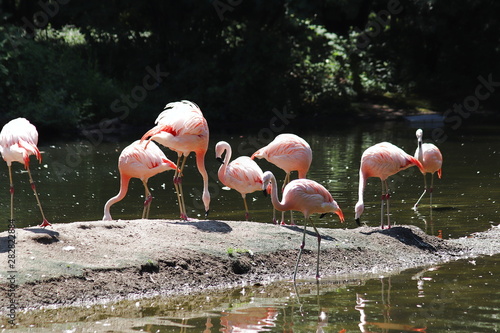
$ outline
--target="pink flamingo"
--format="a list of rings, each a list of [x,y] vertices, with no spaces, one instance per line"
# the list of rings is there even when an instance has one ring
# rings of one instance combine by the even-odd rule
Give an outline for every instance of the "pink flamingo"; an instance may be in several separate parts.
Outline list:
[[[150,206],[152,199],[147,183],[150,178],[159,173],[169,170],[177,170],[177,166],[173,162],[169,160],[156,144],[152,142],[147,146],[138,139],[122,150],[118,160],[118,167],[120,174],[120,189],[118,194],[107,201],[104,208],[104,215],[103,220],[112,220],[110,209],[112,205],[120,201],[125,197],[128,190],[128,186],[131,178],[139,178],[143,183],[145,190],[145,198],[142,218],[147,219],[149,215]]]
[[[418,146],[415,152],[414,157],[420,161],[424,169],[423,173],[424,181],[424,191],[418,200],[415,204],[413,208],[416,211],[418,204],[427,191],[430,193],[430,205],[432,210],[432,204],[433,182],[434,173],[437,172],[439,180],[441,179],[442,173],[442,166],[443,158],[441,153],[439,149],[434,144],[422,142],[423,132],[420,128],[416,132],[416,136],[418,140]],[[431,184],[430,188],[427,188],[426,177],[426,173],[431,173]]]
[[[318,242],[317,263],[317,267],[316,278],[319,279],[319,261],[321,237],[316,227],[310,217],[311,214],[318,213],[322,213],[321,217],[330,212],[338,215],[341,222],[344,222],[344,216],[336,201],[332,197],[330,193],[321,185],[313,180],[305,179],[297,179],[292,181],[286,185],[283,192],[281,203],[278,198],[276,180],[271,171],[265,171],[263,178],[263,190],[266,195],[268,186],[270,182],[272,190],[271,195],[272,205],[279,211],[284,211],[293,210],[300,211],[304,214],[305,220],[303,232],[303,237],[294,273],[294,280],[295,282],[299,262],[305,245],[305,238],[307,223],[310,222],[316,233]]]
[[[261,159],[263,158],[285,171],[286,175],[283,183],[282,190],[290,181],[290,173],[293,171],[298,171],[298,178],[301,179],[306,178],[308,172],[312,161],[312,151],[308,143],[300,137],[294,134],[285,133],[279,135],[270,143],[266,146],[256,151],[251,157],[252,159],[257,158]],[[275,211],[273,209],[273,222],[276,223]],[[283,211],[281,224],[285,224],[284,213]],[[293,226],[293,215],[291,215],[291,223]]]
[[[204,158],[208,149],[209,137],[209,131],[207,122],[198,106],[195,103],[185,100],[178,102],[173,102],[166,105],[164,111],[160,113],[155,122],[157,125],[144,134],[140,141],[148,139],[148,143],[153,140],[170,149],[178,153],[177,165],[182,165],[176,171],[174,175],[174,184],[178,199],[181,219],[188,220],[184,199],[182,187],[182,182],[183,170],[188,156],[191,152],[195,152],[197,167],[203,179],[203,188],[202,199],[205,209],[205,216],[209,215],[210,195],[208,189],[208,175],[205,166]]]
[[[14,189],[11,166],[13,161],[23,164],[28,173],[30,185],[33,191],[43,219],[42,223],[39,227],[44,227],[52,225],[46,219],[37,193],[35,184],[32,177],[29,166],[30,155],[35,155],[40,164],[42,159],[39,149],[37,148],[38,138],[38,133],[35,126],[30,123],[26,118],[16,118],[5,124],[0,133],[0,152],[8,167],[10,183],[11,205],[11,220],[14,219],[13,199],[14,193]]]
[[[246,200],[246,194],[255,192],[262,189],[262,182],[263,172],[256,162],[249,157],[245,156],[241,156],[229,163],[232,153],[231,146],[226,141],[221,141],[216,144],[215,150],[216,152],[216,159],[222,163],[218,172],[218,178],[224,185],[237,191],[241,194],[244,202],[246,220],[249,220],[249,215],[248,206]],[[224,159],[221,158],[225,150],[226,153]]]
[[[362,155],[359,173],[359,189],[358,193],[359,199],[355,207],[355,218],[358,225],[360,225],[360,217],[364,210],[364,206],[363,195],[368,177],[376,177],[380,178],[382,183],[381,218],[381,228],[384,228],[383,220],[384,210],[384,201],[386,202],[387,210],[387,222],[388,228],[390,228],[389,207],[389,188],[387,182],[388,177],[412,166],[416,165],[423,173],[423,166],[417,159],[406,153],[398,147],[388,142],[382,142],[367,148]]]

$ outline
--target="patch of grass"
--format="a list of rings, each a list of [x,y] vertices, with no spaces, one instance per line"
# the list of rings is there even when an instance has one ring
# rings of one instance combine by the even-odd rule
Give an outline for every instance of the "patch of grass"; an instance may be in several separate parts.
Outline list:
[[[245,249],[233,248],[229,248],[227,249],[227,253],[229,256],[233,256],[237,254],[243,254],[247,253],[251,255],[253,255],[253,252],[251,250]]]

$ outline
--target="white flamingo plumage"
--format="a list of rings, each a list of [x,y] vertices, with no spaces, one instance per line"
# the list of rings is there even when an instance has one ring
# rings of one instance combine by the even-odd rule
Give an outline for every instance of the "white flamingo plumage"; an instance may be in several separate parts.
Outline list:
[[[423,166],[416,158],[406,153],[398,147],[388,142],[383,142],[374,145],[366,149],[362,155],[359,173],[359,189],[358,194],[359,198],[355,208],[355,218],[358,225],[360,225],[360,217],[364,210],[364,204],[363,195],[368,177],[377,177],[381,179],[382,185],[381,212],[381,228],[384,228],[383,218],[384,212],[384,202],[386,203],[387,209],[387,227],[391,228],[389,213],[389,188],[387,182],[387,178],[403,170],[416,165],[423,173]]]
[[[269,162],[284,170],[286,174],[283,184],[282,189],[290,182],[290,173],[297,170],[299,179],[306,178],[308,172],[312,161],[312,151],[309,144],[302,138],[294,134],[284,133],[277,136],[274,140],[264,147],[252,154],[251,158],[265,159]],[[283,211],[281,224],[285,224],[284,217],[284,213]],[[273,210],[273,222],[276,223],[275,212]],[[291,224],[293,224],[293,216],[291,216]]]
[[[203,188],[202,199],[205,209],[205,216],[209,215],[210,195],[208,189],[208,175],[205,166],[205,156],[208,149],[209,139],[209,130],[207,122],[198,106],[195,103],[185,100],[177,102],[173,102],[166,105],[164,111],[160,113],[155,122],[156,126],[151,129],[142,136],[141,141],[146,140],[149,142],[152,140],[178,153],[178,159],[176,165],[181,167],[174,173],[174,184],[178,198],[181,219],[188,220],[185,204],[182,186],[182,178],[183,172],[188,155],[192,152],[195,152],[197,167],[203,179]]]
[[[123,149],[118,160],[118,167],[120,175],[120,189],[118,194],[107,201],[104,207],[104,213],[103,220],[112,220],[110,209],[112,205],[122,200],[126,195],[131,178],[137,178],[141,180],[145,189],[145,198],[142,219],[148,219],[152,197],[147,184],[149,179],[159,173],[170,170],[176,170],[177,166],[173,162],[169,160],[157,145],[153,141],[146,146],[145,142],[141,143],[138,139]]]
[[[344,216],[342,211],[327,189],[315,181],[307,179],[297,179],[290,182],[285,186],[281,202],[278,198],[276,180],[271,171],[265,171],[263,178],[263,187],[264,193],[267,193],[267,186],[271,183],[272,190],[271,194],[271,198],[274,208],[280,211],[296,210],[302,212],[305,218],[303,233],[303,237],[294,273],[294,280],[295,280],[299,263],[305,243],[305,238],[307,223],[310,222],[314,229],[317,235],[318,245],[316,272],[316,278],[319,279],[319,261],[321,237],[316,227],[310,217],[311,214],[318,213],[322,214],[321,217],[328,213],[334,213],[338,215],[341,222],[344,222]]]
[[[416,210],[419,203],[422,198],[426,192],[430,192],[430,206],[432,210],[432,204],[433,182],[434,173],[437,172],[439,178],[441,179],[442,173],[442,168],[443,158],[441,153],[438,147],[433,144],[429,143],[423,143],[423,132],[421,128],[416,131],[416,135],[418,142],[418,146],[415,152],[414,157],[420,161],[423,167],[424,171],[422,171],[424,180],[424,190],[422,194],[412,209]],[[429,188],[427,188],[426,173],[431,173],[431,184]]]
[[[3,158],[6,162],[8,166],[10,183],[11,205],[11,220],[14,219],[13,199],[14,193],[14,189],[11,166],[13,162],[18,162],[22,164],[28,172],[29,180],[42,216],[43,221],[39,227],[45,227],[51,225],[45,217],[31,173],[29,165],[31,155],[35,155],[40,164],[43,159],[37,146],[38,142],[38,133],[34,125],[24,118],[16,118],[5,124],[0,133],[0,152]]]
[[[262,189],[262,182],[263,172],[254,160],[247,156],[241,156],[230,162],[232,151],[231,146],[226,141],[221,141],[216,144],[215,151],[217,160],[222,163],[218,172],[218,178],[224,185],[237,191],[241,194],[244,202],[246,220],[249,220],[249,212],[246,200],[246,194],[255,192]],[[225,151],[224,159],[221,158]]]

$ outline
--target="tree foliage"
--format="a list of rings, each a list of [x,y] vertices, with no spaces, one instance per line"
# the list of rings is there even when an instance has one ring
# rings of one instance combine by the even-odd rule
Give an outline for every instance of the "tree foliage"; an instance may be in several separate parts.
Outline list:
[[[351,105],[355,101],[389,94],[416,95],[444,106],[471,93],[479,75],[493,74],[494,80],[500,80],[498,60],[500,49],[498,38],[500,5],[497,1],[463,0],[451,3],[443,0],[305,1],[230,1],[224,0],[148,1],[42,0],[38,2],[26,0],[3,0],[0,33],[0,117],[27,116],[42,127],[74,130],[83,125],[118,116],[114,107],[119,101],[128,107],[126,122],[150,124],[166,103],[181,99],[190,99],[200,104],[210,121],[250,123],[268,119],[271,110],[286,107],[300,118],[356,117]],[[164,76],[154,88],[150,83],[151,69],[158,69]],[[496,96],[484,102],[484,108],[499,101]]]

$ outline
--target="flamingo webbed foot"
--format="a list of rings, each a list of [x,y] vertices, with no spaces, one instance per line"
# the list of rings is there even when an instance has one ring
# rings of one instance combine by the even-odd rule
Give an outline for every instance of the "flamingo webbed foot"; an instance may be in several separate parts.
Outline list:
[[[52,226],[45,218],[42,223],[43,224],[41,224],[38,226],[44,228],[48,226]]]

